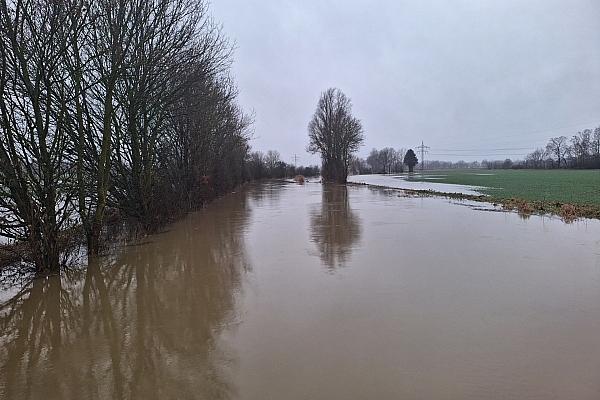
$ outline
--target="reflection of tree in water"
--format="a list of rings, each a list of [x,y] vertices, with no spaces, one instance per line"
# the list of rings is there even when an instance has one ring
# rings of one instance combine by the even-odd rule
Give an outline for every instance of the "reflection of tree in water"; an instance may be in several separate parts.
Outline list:
[[[220,368],[228,363],[225,354],[219,354],[216,341],[219,332],[234,318],[235,293],[239,290],[240,273],[246,268],[242,234],[249,215],[244,192],[219,200],[207,210],[190,216],[165,234],[156,236],[151,243],[128,248],[109,262],[93,265],[71,276],[35,280],[20,293],[0,307],[0,398],[141,398],[146,399],[181,398],[219,399],[231,397],[232,388]]]
[[[60,398],[56,383],[62,372],[51,367],[60,359],[62,343],[68,338],[66,333],[76,325],[77,313],[66,289],[62,287],[59,276],[51,276],[47,278],[34,280],[10,300],[4,303],[0,311],[0,331],[2,335],[0,343],[0,358],[2,365],[0,372],[0,386],[5,392],[0,391],[0,398],[27,398],[33,395],[33,388],[37,385],[44,387],[43,398]],[[26,389],[26,392],[12,390],[17,386]],[[45,374],[40,373],[37,367],[46,370]]]
[[[359,241],[361,234],[360,218],[350,209],[347,186],[342,185],[323,185],[321,208],[313,212],[311,218],[311,239],[317,246],[319,250],[322,262],[331,268],[335,268],[344,264],[348,259],[353,249],[353,246]]]

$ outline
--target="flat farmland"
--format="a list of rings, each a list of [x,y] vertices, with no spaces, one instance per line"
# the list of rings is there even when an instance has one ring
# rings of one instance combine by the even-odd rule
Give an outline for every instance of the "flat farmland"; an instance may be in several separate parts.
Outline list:
[[[494,198],[503,199],[517,198],[530,201],[553,202],[600,206],[600,170],[502,170],[468,169],[466,170],[437,170],[418,172],[405,178],[410,181],[431,182],[475,186],[479,187],[478,191]]]

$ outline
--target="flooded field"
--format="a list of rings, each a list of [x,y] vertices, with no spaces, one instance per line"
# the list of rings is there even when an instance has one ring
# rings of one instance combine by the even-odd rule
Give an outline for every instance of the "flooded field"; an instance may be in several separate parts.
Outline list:
[[[426,190],[445,193],[472,195],[482,195],[477,186],[442,183],[436,181],[443,179],[443,175],[438,176],[434,175],[422,175],[417,172],[413,177],[419,177],[425,181],[413,180],[409,180],[407,174],[401,175],[382,175],[378,174],[360,175],[354,175],[348,176],[348,181],[354,183],[362,183],[376,186],[401,189],[416,190],[426,191]]]
[[[297,399],[568,399],[597,400],[600,396],[600,222],[583,220],[569,225],[557,219],[473,209],[469,204],[437,198],[405,198],[390,190],[372,188],[272,183],[252,186],[221,199],[158,234],[145,239],[86,269],[36,281],[18,290],[4,291],[0,316],[0,399]]]

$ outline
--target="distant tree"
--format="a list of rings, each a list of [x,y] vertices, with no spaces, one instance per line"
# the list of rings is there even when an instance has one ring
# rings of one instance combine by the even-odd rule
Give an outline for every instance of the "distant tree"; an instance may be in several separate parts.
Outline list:
[[[409,172],[414,172],[414,168],[418,163],[418,159],[413,150],[409,149],[406,153],[405,157],[404,158],[404,164],[406,164],[409,168]]]
[[[546,156],[546,152],[543,149],[539,148],[535,150],[532,153],[528,154],[526,158],[527,166],[531,168],[541,168],[543,164],[544,157]]]
[[[380,158],[382,162],[384,171],[384,173],[391,173],[392,171],[393,166],[396,160],[396,153],[394,149],[389,147],[387,147],[382,149],[379,153],[380,153]]]
[[[588,161],[591,156],[593,145],[592,132],[590,129],[586,129],[582,132],[579,132],[571,138],[571,143],[572,155],[575,159],[578,168],[582,168],[586,167]]]
[[[369,164],[363,159],[358,157],[352,157],[351,161],[351,165],[350,169],[352,174],[359,174],[359,175],[372,173],[371,172],[371,168]]]
[[[318,177],[320,173],[320,171],[319,167],[315,165],[316,166],[309,166],[305,167],[301,166],[296,168],[295,174],[304,175],[302,176],[309,177]]]
[[[592,143],[592,150],[593,154],[596,158],[600,156],[600,127],[598,127],[594,129]]]
[[[396,150],[390,147],[387,147],[380,150],[372,149],[366,161],[369,166],[370,166],[373,173],[394,173],[403,172],[403,165],[404,149]]]
[[[557,166],[560,169],[562,161],[566,161],[565,158],[567,154],[568,146],[567,138],[564,135],[559,137],[551,138],[546,147],[547,153],[548,151],[549,156],[556,156]]]
[[[468,167],[468,163],[467,162],[463,160],[458,160],[454,165],[455,168],[460,169],[466,169]]]
[[[369,165],[371,168],[372,173],[380,173],[384,171],[383,165],[380,159],[380,155],[378,150],[376,149],[372,149],[368,156],[366,161]]]
[[[277,151],[273,150],[269,150],[264,157],[264,161],[269,174],[272,174],[279,165],[280,161],[280,153]]]
[[[403,161],[405,150],[401,148],[402,149],[395,150],[394,161],[392,167],[392,171],[396,173],[402,173],[404,169],[403,166]]]
[[[275,166],[274,170],[271,172],[272,177],[280,179],[286,177],[286,173],[288,169],[288,165],[284,162],[282,161],[278,161]],[[292,171],[295,172],[295,171],[296,170]]]
[[[261,151],[256,151],[249,154],[249,158],[247,162],[247,167],[249,171],[249,176],[253,179],[260,179],[266,176],[266,171],[264,159],[264,155]]]
[[[350,99],[339,89],[331,88],[322,93],[317,108],[308,128],[310,142],[307,150],[313,154],[320,153],[322,160],[322,176],[324,181],[343,183],[346,182],[352,154],[358,150],[364,139],[362,125],[359,119],[352,116]]]

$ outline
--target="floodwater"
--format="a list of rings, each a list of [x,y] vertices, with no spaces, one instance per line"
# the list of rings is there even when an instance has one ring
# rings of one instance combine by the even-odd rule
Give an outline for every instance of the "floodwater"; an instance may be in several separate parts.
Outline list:
[[[167,231],[127,247],[87,269],[36,281],[11,294],[0,310],[0,399],[440,399],[597,400],[600,396],[600,223],[592,220],[566,224],[557,219],[477,210],[464,203],[437,198],[401,198],[396,191],[372,188],[271,183],[252,186],[221,199],[170,227]]]
[[[425,178],[428,181],[414,181],[407,179],[410,176],[406,174],[400,175],[389,175],[371,174],[369,175],[354,175],[348,176],[348,181],[354,183],[361,183],[375,186],[402,189],[426,191],[433,191],[443,193],[474,195],[481,195],[480,188],[476,186],[451,184],[436,182],[436,180],[441,178],[434,175],[426,175]],[[421,177],[420,173],[416,172],[414,177]]]

